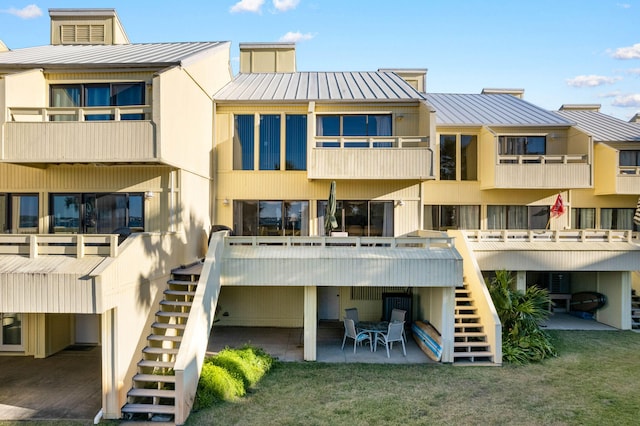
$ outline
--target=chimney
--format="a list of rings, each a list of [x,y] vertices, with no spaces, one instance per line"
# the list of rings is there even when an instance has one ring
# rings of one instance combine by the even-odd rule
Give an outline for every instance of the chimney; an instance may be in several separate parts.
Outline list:
[[[68,45],[72,44],[93,45],[103,45],[130,44],[128,37],[125,32],[114,9],[49,9],[49,13],[51,20],[51,45]]]
[[[428,70],[426,69],[417,69],[407,68],[401,69],[387,68],[385,69],[378,69],[378,72],[392,72],[396,74],[408,83],[415,89],[419,92],[426,93],[426,77]]]
[[[560,108],[561,111],[587,111],[600,112],[601,105],[599,104],[563,104]]]
[[[481,93],[482,94],[507,94],[512,95],[520,99],[524,99],[524,89],[504,88],[484,88]]]

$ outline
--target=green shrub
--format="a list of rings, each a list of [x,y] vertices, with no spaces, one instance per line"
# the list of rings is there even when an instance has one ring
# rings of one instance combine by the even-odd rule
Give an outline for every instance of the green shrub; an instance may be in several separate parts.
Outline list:
[[[550,302],[547,291],[536,286],[529,286],[524,293],[514,288],[513,278],[508,271],[496,271],[496,277],[488,283],[489,291],[502,325],[502,350],[503,360],[516,364],[523,364],[540,361],[546,358],[556,356],[556,351],[548,335],[540,328],[539,323],[547,319],[549,314],[548,307]]]
[[[199,381],[196,396],[194,403],[194,410],[207,408],[218,402],[234,400],[245,395],[245,389],[241,380],[235,377],[223,368],[206,362],[204,363]]]
[[[262,349],[247,345],[239,349],[226,348],[214,356],[205,359],[194,403],[194,410],[206,408],[218,402],[234,400],[246,394],[247,389],[254,386],[272,367],[275,360]]]

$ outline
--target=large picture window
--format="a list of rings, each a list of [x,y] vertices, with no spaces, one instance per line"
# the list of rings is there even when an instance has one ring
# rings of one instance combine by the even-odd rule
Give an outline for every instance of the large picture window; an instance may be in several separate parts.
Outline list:
[[[499,155],[546,155],[546,136],[499,136]]]
[[[477,180],[478,156],[478,152],[477,135],[440,135],[440,180]]]
[[[549,218],[550,210],[549,206],[529,206],[497,205],[489,205],[487,208],[487,229],[546,229]]]
[[[233,202],[234,231],[235,235],[250,236],[309,236],[309,201],[282,201],[238,200]]]
[[[316,118],[316,135],[320,137],[338,137],[342,136],[349,137],[372,136],[392,136],[391,114],[350,114],[348,115],[318,115]],[[369,143],[365,140],[349,140],[344,143],[344,148],[369,148]],[[317,147],[330,148],[340,147],[340,141],[325,140],[318,143]],[[392,142],[388,141],[377,141],[372,145],[376,148],[383,148],[392,147]]]
[[[571,208],[571,229],[595,229],[595,208]]]
[[[24,234],[27,233],[38,233],[39,221],[39,208],[38,195],[34,194],[0,194],[0,231],[4,233]]]
[[[286,160],[285,164],[286,170],[306,170],[307,152],[307,115],[286,115],[286,140],[285,144]]]
[[[339,227],[334,231],[346,232],[351,236],[394,237],[393,206],[393,201],[336,201],[336,219]],[[325,235],[324,223],[327,206],[327,200],[318,201],[318,235]]]
[[[640,167],[640,150],[621,150],[619,153],[619,166],[623,168],[620,172],[623,174],[636,174],[637,172],[636,168]]]
[[[139,232],[144,231],[144,199],[142,194],[136,193],[114,193],[100,194],[87,193],[83,194],[52,194],[50,203],[51,217],[51,233],[65,233],[98,234],[119,232],[124,228],[128,228],[133,232]]]
[[[479,229],[480,219],[480,207],[476,205],[434,205],[430,206],[425,206],[424,213],[424,228],[434,230],[461,229],[469,229],[467,230]]]
[[[600,225],[601,229],[624,230],[640,230],[639,226],[634,224],[633,219],[635,208],[602,208],[601,210]]]
[[[75,108],[84,107],[117,106],[145,105],[144,86],[143,82],[131,82],[129,83],[106,83],[84,84],[52,85],[50,89],[50,106],[55,107],[71,107]],[[113,120],[114,116],[110,114],[95,114],[85,113],[85,121],[96,121]],[[55,114],[51,116],[51,121],[69,121],[76,120],[75,115]],[[144,120],[144,114],[121,114],[120,120]]]

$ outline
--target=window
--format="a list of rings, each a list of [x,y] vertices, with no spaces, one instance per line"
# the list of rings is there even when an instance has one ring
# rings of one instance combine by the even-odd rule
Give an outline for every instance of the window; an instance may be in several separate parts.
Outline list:
[[[286,157],[285,166],[286,170],[306,170],[307,150],[307,115],[286,115],[286,125],[285,129],[286,135],[285,147],[286,153]]]
[[[52,194],[50,203],[51,225],[51,233],[111,233],[120,228],[129,228],[134,232],[144,231],[144,202],[143,195],[138,193],[117,193],[97,194],[90,193],[86,194]]]
[[[440,180],[477,180],[477,163],[478,147],[476,135],[440,135]],[[457,170],[460,170],[460,176],[457,175]]]
[[[639,231],[640,227],[632,222],[635,210],[634,208],[601,208],[601,221],[600,225],[601,229],[624,230],[632,230]]]
[[[22,324],[22,314],[18,313],[0,313],[0,322],[2,325],[2,331],[0,334],[0,351],[15,351],[23,349],[22,338],[23,327]]]
[[[343,136],[348,137],[371,136],[392,136],[391,119],[391,114],[371,114],[363,115],[353,114],[351,115],[318,115],[316,118],[316,135],[322,137]],[[359,141],[349,140],[344,143],[344,148],[369,148],[369,143],[365,140]],[[340,143],[337,141],[324,141],[318,142],[318,147],[331,148],[340,147]],[[377,141],[372,145],[376,148],[381,148],[392,147],[392,142],[382,141]]]
[[[309,222],[308,209],[309,205],[308,201],[274,201],[241,200],[233,202],[234,230],[235,235],[252,236],[309,236],[308,226]]]
[[[284,141],[281,134],[281,121],[284,115],[278,114],[259,115],[258,142],[255,141],[256,128],[255,124],[256,116],[252,115],[234,115],[233,157],[233,170],[255,170],[255,144],[258,143],[259,170],[282,170],[281,160],[282,144],[284,142],[285,160],[284,170],[306,170],[307,119],[306,115],[285,115],[285,132]]]
[[[546,136],[499,136],[499,155],[546,155]]]
[[[129,83],[107,83],[85,84],[51,85],[50,103],[51,107],[71,107],[75,108],[82,107],[117,106],[144,105],[145,101],[144,90],[145,85],[141,82],[133,82]],[[95,114],[85,113],[85,121],[114,120],[115,116],[108,114]],[[73,121],[77,120],[76,116],[71,114],[52,114],[51,121]],[[121,114],[120,120],[144,120],[144,114]]]
[[[487,208],[487,229],[546,229],[549,218],[550,206],[519,206],[489,205]]]
[[[571,229],[595,229],[595,208],[571,208]]]
[[[254,170],[254,131],[255,133],[254,119],[254,115],[236,115],[234,118],[234,127],[235,127],[233,143],[234,147],[234,170]]]
[[[0,231],[7,233],[16,233],[20,234],[31,233],[37,233],[39,226],[39,207],[38,196],[34,194],[0,194]]]
[[[280,170],[280,115],[260,115],[260,136],[259,143],[260,148],[259,152],[260,170]]]
[[[640,167],[640,150],[622,150],[619,154],[619,167],[629,168],[628,169],[619,171],[623,174],[636,174],[635,168]]]
[[[460,229],[479,229],[480,217],[480,207],[476,205],[469,205],[465,206],[455,205],[433,205],[431,206],[425,206],[424,213],[424,228],[435,230]]]
[[[349,236],[373,236],[390,237],[394,236],[393,211],[393,201],[336,201],[336,219],[339,227],[334,231],[348,232]],[[325,235],[324,223],[327,206],[327,201],[318,201],[318,235]]]

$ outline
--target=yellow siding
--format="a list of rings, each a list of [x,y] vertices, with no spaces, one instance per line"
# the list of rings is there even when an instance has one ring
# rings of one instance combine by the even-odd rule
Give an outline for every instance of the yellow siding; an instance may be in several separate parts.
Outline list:
[[[225,286],[221,289],[218,306],[221,312],[217,315],[220,320],[216,325],[290,327],[303,327],[304,287],[245,287]],[[228,313],[227,317],[223,313]],[[215,325],[213,333],[215,334]]]
[[[597,143],[594,148],[595,162],[594,170],[595,182],[595,195],[602,195],[615,194],[617,190],[616,184],[617,182],[617,175],[619,151],[616,149],[601,143]]]

